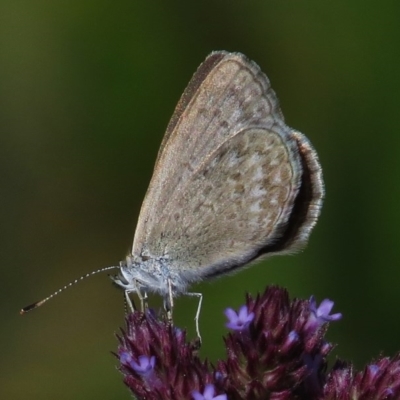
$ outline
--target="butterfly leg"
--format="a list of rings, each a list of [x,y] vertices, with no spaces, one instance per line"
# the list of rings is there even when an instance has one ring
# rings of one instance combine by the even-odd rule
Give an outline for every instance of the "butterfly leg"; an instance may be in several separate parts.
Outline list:
[[[202,340],[199,327],[199,320],[202,304],[203,297],[202,293],[198,293],[188,292],[186,294],[187,296],[196,297],[199,299],[198,305],[194,320],[195,320],[196,333],[201,345]]]
[[[144,291],[142,295],[141,293],[140,301],[141,307],[141,311],[144,312],[148,309],[148,301],[147,303],[148,296],[146,291]]]
[[[125,301],[124,300],[125,306],[125,314],[128,314],[129,311],[132,312],[133,312],[137,309],[136,308],[132,302],[129,296],[130,291],[126,290],[124,293]],[[129,310],[128,309],[129,307]]]
[[[167,313],[167,317],[168,321],[172,326],[173,322],[173,305],[174,307],[172,288],[172,284],[170,279],[167,280],[168,284],[168,297],[164,298],[164,307]]]
[[[145,312],[145,311],[147,308],[147,301],[148,295],[147,297],[147,292],[145,291],[142,292],[138,286],[136,285],[135,291],[139,299],[140,303],[140,308],[141,312]]]

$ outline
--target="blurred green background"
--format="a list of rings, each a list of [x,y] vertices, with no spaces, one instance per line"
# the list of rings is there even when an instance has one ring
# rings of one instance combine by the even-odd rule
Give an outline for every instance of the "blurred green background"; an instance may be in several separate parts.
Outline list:
[[[122,293],[114,289],[105,274],[90,278],[24,318],[17,315],[20,308],[47,295],[80,275],[104,266],[113,265],[125,257],[131,245],[134,228],[164,130],[180,96],[196,68],[212,50],[240,51],[257,62],[269,77],[279,97],[288,124],[307,134],[318,151],[324,171],[327,194],[322,215],[306,250],[298,255],[275,258],[233,276],[194,286],[206,296],[200,320],[204,343],[200,354],[213,360],[223,356],[224,307],[242,305],[245,291],[255,294],[271,282],[287,287],[292,297],[332,298],[344,319],[330,327],[327,338],[338,344],[333,355],[353,361],[359,368],[378,354],[393,355],[400,347],[399,291],[400,269],[399,109],[400,101],[400,3],[395,1],[268,1],[210,1],[0,0],[0,96],[1,262],[0,399],[129,399],[111,351],[117,349],[114,334],[124,323]],[[192,334],[196,300],[185,298],[177,302],[176,322]]]

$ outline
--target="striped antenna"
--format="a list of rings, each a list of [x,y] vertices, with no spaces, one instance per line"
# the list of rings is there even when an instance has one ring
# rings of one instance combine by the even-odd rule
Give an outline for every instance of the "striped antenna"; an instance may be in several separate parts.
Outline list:
[[[49,296],[41,300],[31,304],[21,309],[20,313],[21,315],[25,314],[30,311],[37,308],[45,303],[63,291],[73,286],[84,279],[85,279],[99,273],[113,269],[118,269],[121,267],[117,266],[110,266],[112,267],[107,267],[88,273],[73,281],[58,290]]]

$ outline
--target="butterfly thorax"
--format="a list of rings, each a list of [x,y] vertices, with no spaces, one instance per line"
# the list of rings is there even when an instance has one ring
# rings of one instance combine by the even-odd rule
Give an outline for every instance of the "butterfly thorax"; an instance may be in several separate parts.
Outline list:
[[[164,257],[132,256],[127,256],[126,260],[120,262],[120,272],[112,278],[115,283],[126,291],[131,292],[155,292],[164,296],[168,296],[170,284],[173,295],[178,295],[186,292],[187,283],[180,274],[174,273],[174,269],[170,267],[170,260]]]

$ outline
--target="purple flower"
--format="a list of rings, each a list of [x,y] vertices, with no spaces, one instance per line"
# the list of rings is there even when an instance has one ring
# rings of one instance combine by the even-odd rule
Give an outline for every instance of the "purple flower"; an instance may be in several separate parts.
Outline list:
[[[120,343],[117,355],[121,364],[120,369],[124,376],[124,382],[138,400],[161,400],[190,399],[191,392],[202,387],[213,380],[213,372],[209,369],[208,362],[202,362],[196,354],[198,350],[198,342],[192,343],[186,341],[186,331],[172,327],[169,322],[157,319],[155,314],[147,310],[145,313],[135,312],[127,316],[127,327],[118,338]]]
[[[119,357],[121,363],[132,368],[134,371],[140,375],[146,375],[149,371],[153,370],[155,365],[155,361],[156,361],[154,356],[149,357],[145,355],[142,355],[137,358],[139,362],[135,362],[131,354],[125,351],[122,351]]]
[[[327,376],[326,383],[324,388],[323,399],[358,399],[362,400],[366,399],[387,400],[400,398],[400,353],[392,358],[384,357],[369,365],[362,372],[356,372],[351,364],[347,364],[342,362],[337,362],[334,366],[332,370]]]
[[[196,390],[192,392],[192,398],[195,400],[227,400],[227,396],[226,394],[222,394],[215,396],[214,397],[215,392],[215,388],[213,384],[207,384],[205,387],[203,394]]]
[[[156,318],[158,314],[148,311],[131,313],[127,318],[127,327],[118,338],[120,343],[117,356],[120,362],[120,369],[124,376],[124,382],[138,400],[174,400],[178,399],[207,400],[248,400],[259,399],[282,400],[365,400],[370,399],[379,400],[400,399],[400,354],[392,358],[379,358],[358,373],[351,364],[338,361],[329,370],[327,357],[334,346],[324,338],[330,322],[341,318],[341,313],[331,314],[334,303],[325,299],[318,307],[313,296],[310,300],[290,299],[286,290],[273,285],[255,297],[247,296],[246,303],[237,312],[228,308],[225,313],[229,320],[227,326],[233,330],[224,339],[227,356],[213,365],[207,361],[201,361],[198,354],[198,341],[186,341],[186,332],[171,325],[168,321]]]
[[[233,308],[228,308],[225,310],[225,314],[229,321],[226,325],[227,328],[237,331],[241,331],[247,328],[248,326],[254,318],[255,315],[254,312],[249,313],[246,304],[240,307],[238,314],[235,310],[231,309]]]
[[[292,348],[298,343],[300,339],[298,333],[294,331],[290,331],[286,339],[282,346],[282,350],[286,352],[287,352]]]
[[[247,330],[245,336],[236,330],[230,333],[225,340],[227,355],[227,360],[217,362],[216,370],[220,372],[222,379],[216,382],[218,388],[227,394],[228,400],[267,399],[283,400],[307,398],[309,394],[304,383],[310,372],[304,360],[303,355],[309,353],[315,356],[321,354],[321,350],[324,343],[322,334],[317,337],[313,337],[304,332],[304,327],[310,315],[309,302],[304,300],[295,300],[291,301],[286,290],[271,285],[263,293],[254,298],[247,296],[246,306],[237,313],[230,309],[226,314],[236,329],[245,323],[251,323],[251,329]],[[321,357],[323,367],[327,353],[323,353]],[[236,320],[243,320],[240,326]]]
[[[134,371],[138,373],[140,375],[146,375],[154,369],[156,358],[155,360],[155,356],[148,357],[148,356],[143,355],[138,357],[138,362],[135,362],[133,359],[130,363],[130,365]]]
[[[328,299],[322,301],[318,308],[314,296],[311,296],[309,303],[310,314],[305,326],[305,330],[312,334],[322,325],[328,322],[334,321],[338,320],[342,318],[342,314],[340,313],[329,315],[334,305],[334,302]]]

